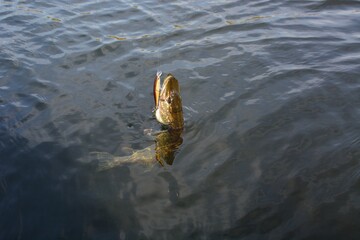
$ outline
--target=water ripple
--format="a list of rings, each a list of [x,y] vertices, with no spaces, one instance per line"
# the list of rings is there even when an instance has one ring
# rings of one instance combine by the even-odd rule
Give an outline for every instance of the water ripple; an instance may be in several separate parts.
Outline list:
[[[359,1],[274,1],[266,0],[246,1],[232,0],[197,2],[187,0],[171,1],[71,1],[54,2],[0,1],[0,159],[0,205],[5,221],[0,220],[2,226],[1,239],[50,238],[58,237],[73,239],[87,238],[172,239],[238,239],[242,238],[301,239],[318,237],[343,239],[359,237],[353,223],[358,221],[359,149],[360,90],[359,77]],[[153,102],[152,91],[153,77],[157,70],[173,73],[180,82],[185,120],[184,140],[172,166],[161,167],[157,165],[146,167],[137,164],[122,166],[103,173],[94,172],[92,162],[83,160],[91,150],[120,155],[147,147],[155,142],[143,134],[145,128],[161,128],[152,116]]]

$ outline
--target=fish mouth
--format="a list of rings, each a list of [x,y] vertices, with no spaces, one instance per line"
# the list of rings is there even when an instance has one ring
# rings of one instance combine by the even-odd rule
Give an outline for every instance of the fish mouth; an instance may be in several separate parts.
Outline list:
[[[155,77],[153,87],[153,93],[155,105],[155,109],[159,108],[158,107],[160,95],[161,87],[161,78],[162,72],[160,71],[158,71]]]

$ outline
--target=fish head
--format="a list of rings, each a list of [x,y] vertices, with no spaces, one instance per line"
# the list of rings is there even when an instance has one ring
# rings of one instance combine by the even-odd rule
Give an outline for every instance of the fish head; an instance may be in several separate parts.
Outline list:
[[[182,108],[182,100],[180,94],[180,89],[178,81],[172,74],[168,74],[164,81],[161,87],[161,73],[158,72],[155,78],[154,85],[155,114],[156,118],[160,123],[173,129],[182,129],[184,124]]]

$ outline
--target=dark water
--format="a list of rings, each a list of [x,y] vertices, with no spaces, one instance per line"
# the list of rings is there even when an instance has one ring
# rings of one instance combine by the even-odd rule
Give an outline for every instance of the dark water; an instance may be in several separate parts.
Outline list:
[[[335,0],[319,1],[272,1],[268,0],[178,1],[6,1],[0,0],[0,239],[360,239],[360,2]],[[180,80],[186,125],[181,147],[172,166],[126,164],[104,172],[96,172],[86,157],[90,151],[102,151],[121,156],[126,154],[125,148],[141,149],[152,144],[153,140],[144,135],[144,129],[159,127],[150,114],[153,106],[152,81],[156,70],[173,73]]]

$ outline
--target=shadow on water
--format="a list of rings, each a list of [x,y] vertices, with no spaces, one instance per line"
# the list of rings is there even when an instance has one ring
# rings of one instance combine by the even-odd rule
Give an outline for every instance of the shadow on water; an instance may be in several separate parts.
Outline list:
[[[74,161],[82,155],[81,146],[64,147],[55,142],[42,143],[29,149],[28,141],[20,136],[2,132],[0,140],[1,145],[0,154],[8,157],[1,161],[1,173],[0,177],[1,185],[0,193],[2,215],[8,217],[0,219],[0,224],[3,230],[0,234],[0,239],[30,239],[34,236],[39,239],[119,239],[119,233],[131,239],[139,239],[141,235],[141,227],[137,220],[134,207],[130,199],[134,194],[136,187],[127,168],[118,168],[116,174],[95,174],[91,166],[86,166]],[[106,196],[116,196],[120,188],[124,196],[107,203]],[[96,186],[106,186],[101,189]],[[125,216],[120,219],[116,216]]]

